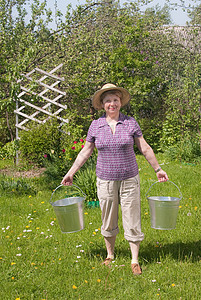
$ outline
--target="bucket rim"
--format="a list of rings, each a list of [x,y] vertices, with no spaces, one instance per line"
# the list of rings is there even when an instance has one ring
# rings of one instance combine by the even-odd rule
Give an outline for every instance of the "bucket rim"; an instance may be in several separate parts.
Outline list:
[[[147,199],[151,201],[155,201],[168,202],[173,202],[180,201],[180,198],[176,197],[166,196],[148,196]]]
[[[70,197],[62,199],[59,199],[55,201],[50,203],[53,207],[63,207],[70,206],[81,203],[82,202],[87,198],[85,197],[78,196],[76,197]],[[74,203],[66,205],[57,205],[58,203],[59,202],[63,200],[67,200],[69,199],[70,201],[70,198],[79,198],[80,200]]]

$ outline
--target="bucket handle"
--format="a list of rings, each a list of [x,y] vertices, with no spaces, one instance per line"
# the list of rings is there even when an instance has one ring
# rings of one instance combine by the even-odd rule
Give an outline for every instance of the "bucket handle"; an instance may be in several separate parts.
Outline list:
[[[53,196],[57,189],[58,189],[63,186],[65,185],[62,184],[57,187],[56,188],[53,192],[50,199],[50,204],[54,203],[52,202],[54,201],[51,201]],[[73,184],[70,186],[73,186],[79,189],[82,193],[85,198],[86,196],[86,195],[77,185]]]
[[[170,182],[177,187],[178,190],[180,194],[180,196],[179,200],[183,199],[181,198],[183,197],[181,192],[178,186],[173,182],[169,180],[165,182]],[[149,188],[145,196],[148,197],[147,195],[150,190],[154,184],[155,185],[157,183],[162,183],[158,181],[157,181],[153,183]]]

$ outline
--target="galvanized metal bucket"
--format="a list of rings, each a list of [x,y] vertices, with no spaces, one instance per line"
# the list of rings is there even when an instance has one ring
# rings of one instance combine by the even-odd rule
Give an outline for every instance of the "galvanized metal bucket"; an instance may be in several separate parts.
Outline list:
[[[175,185],[180,193],[180,197],[162,196],[147,196],[151,188],[157,183],[159,183],[159,180],[151,185],[146,194],[146,196],[149,202],[150,213],[151,223],[151,227],[155,229],[166,230],[168,230],[175,229],[180,200],[182,199],[182,195],[180,190],[176,184],[171,181],[166,181]]]
[[[70,233],[80,231],[85,228],[84,227],[84,201],[86,198],[86,196],[81,189],[77,186],[73,184],[72,186],[73,186],[79,189],[82,193],[82,197],[66,197],[62,199],[52,202],[52,199],[54,194],[59,188],[63,186],[64,187],[63,185],[59,185],[54,191],[51,196],[50,200],[50,204],[52,205],[62,232],[65,233]]]

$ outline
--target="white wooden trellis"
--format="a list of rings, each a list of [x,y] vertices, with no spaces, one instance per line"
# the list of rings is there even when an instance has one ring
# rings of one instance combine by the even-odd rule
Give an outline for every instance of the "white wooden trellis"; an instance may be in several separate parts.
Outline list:
[[[39,68],[35,68],[27,74],[22,74],[23,78],[19,80],[20,86],[21,91],[17,98],[15,111],[16,117],[16,139],[19,139],[19,129],[27,131],[30,130],[24,125],[30,122],[36,122],[40,124],[44,124],[52,117],[56,118],[60,122],[60,126],[65,123],[70,121],[59,116],[62,111],[67,109],[67,106],[62,104],[57,101],[67,94],[56,87],[62,81],[65,79],[52,73],[54,73],[64,65],[60,64],[49,72],[47,72]],[[28,85],[24,86],[23,81],[25,78],[27,82],[38,84],[36,85],[42,90],[38,93],[34,92]],[[38,104],[33,104],[33,97],[37,97],[38,100],[39,98],[43,103],[41,108]],[[45,96],[46,92],[51,92],[57,95],[51,100],[49,96]],[[38,75],[40,74],[44,75],[35,81],[33,77],[31,77],[34,73]],[[43,82],[48,79],[54,80],[54,83],[48,84]],[[29,115],[26,111],[27,107],[29,109]],[[18,164],[18,153],[17,155],[16,160]],[[31,108],[31,115],[30,113]]]

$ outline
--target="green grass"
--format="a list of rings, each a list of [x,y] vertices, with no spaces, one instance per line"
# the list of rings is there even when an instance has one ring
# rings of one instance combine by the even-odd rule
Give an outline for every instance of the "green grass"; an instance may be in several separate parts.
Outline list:
[[[148,202],[145,195],[148,189],[156,180],[156,175],[143,157],[138,156],[138,160],[140,169],[142,209],[142,228],[146,238],[141,244],[139,259],[144,273],[136,278],[132,276],[130,265],[130,254],[128,242],[124,240],[121,217],[119,221],[120,232],[117,238],[115,250],[115,260],[110,269],[100,265],[106,254],[104,242],[100,232],[101,222],[100,208],[92,209],[85,207],[85,229],[76,233],[62,234],[58,224],[52,206],[48,203],[53,190],[45,186],[43,179],[31,179],[37,190],[37,194],[20,194],[0,191],[0,282],[1,286],[0,293],[0,299],[4,300],[21,299],[53,300],[76,299],[86,300],[95,299],[140,299],[199,299],[201,294],[200,279],[200,255],[201,251],[200,236],[200,215],[201,173],[199,165],[193,166],[165,161],[163,156],[158,156],[159,163],[164,163],[164,168],[167,172],[170,180],[177,184],[184,196],[180,203],[176,229],[167,231],[151,229]],[[166,188],[173,196],[178,193],[177,188],[169,183],[155,184],[149,193],[166,193]]]

